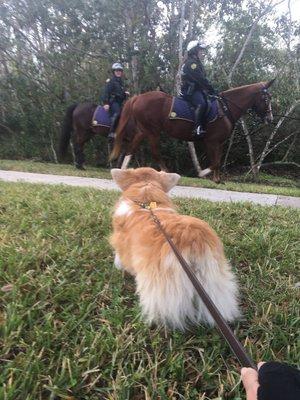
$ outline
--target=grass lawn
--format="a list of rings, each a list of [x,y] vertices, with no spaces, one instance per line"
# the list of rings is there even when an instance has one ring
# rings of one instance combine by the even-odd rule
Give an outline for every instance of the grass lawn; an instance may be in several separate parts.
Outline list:
[[[146,326],[140,318],[133,279],[113,267],[113,255],[107,240],[110,232],[112,207],[118,195],[114,192],[98,191],[93,189],[8,183],[0,182],[0,291],[1,295],[0,322],[1,339],[0,378],[0,398],[7,400],[83,399],[92,400],[112,399],[116,400],[169,399],[209,400],[216,399],[245,399],[240,385],[237,361],[215,329],[202,326],[188,333],[168,332]],[[209,222],[221,237],[240,283],[243,319],[234,325],[234,330],[255,360],[282,360],[295,365],[299,362],[299,290],[294,286],[299,280],[299,210],[278,207],[274,208],[240,204],[211,203],[206,201],[177,199],[176,203],[181,212],[202,218]]]
[[[231,176],[220,185],[216,184],[210,179],[205,179],[186,177],[182,177],[180,181],[180,185],[185,186],[190,186],[208,188],[214,188],[222,190],[230,190],[242,192],[277,194],[283,195],[300,197],[300,183],[293,179],[270,175],[270,174],[261,173],[259,176],[259,181],[256,183],[251,182],[251,177],[239,176]],[[44,163],[32,161],[4,160],[0,160],[0,169],[30,172],[78,176],[85,177],[102,178],[111,179],[110,171],[107,169],[88,166],[86,171],[82,171],[75,169],[73,165],[67,164],[62,164]]]

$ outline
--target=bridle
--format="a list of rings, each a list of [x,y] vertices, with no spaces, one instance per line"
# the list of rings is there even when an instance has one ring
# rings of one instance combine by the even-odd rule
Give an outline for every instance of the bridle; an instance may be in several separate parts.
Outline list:
[[[263,112],[259,111],[255,104],[249,109],[251,109],[260,116],[265,123],[273,122],[273,117],[271,105],[271,95],[266,87],[262,87],[258,92],[253,93],[252,97],[253,101],[259,92],[260,93],[265,104],[265,109]],[[222,95],[215,97],[221,102],[223,110],[233,125],[237,122],[234,118],[228,104],[229,103],[236,107],[239,111],[244,112],[246,111],[235,102]]]
[[[271,122],[273,121],[273,117],[271,103],[271,95],[268,91],[266,87],[263,87],[260,91],[261,94],[262,92],[262,98],[264,102],[265,106],[265,108],[264,112],[260,112],[257,110],[257,106],[255,104],[252,108],[264,121],[266,123]]]

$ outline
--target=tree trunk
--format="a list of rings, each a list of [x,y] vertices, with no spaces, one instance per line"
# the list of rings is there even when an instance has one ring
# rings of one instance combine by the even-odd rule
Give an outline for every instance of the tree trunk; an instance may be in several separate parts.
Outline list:
[[[234,129],[230,137],[229,143],[227,149],[224,161],[222,166],[224,170],[225,169],[226,169],[228,159],[230,151],[234,141],[235,133],[236,132],[235,129]]]
[[[248,144],[249,154],[250,163],[251,169],[251,173],[252,173],[255,180],[257,179],[257,177],[259,170],[257,167],[257,165],[255,163],[255,159],[254,154],[253,147],[249,131],[247,126],[243,118],[241,118],[241,122],[242,128],[246,138]]]
[[[249,43],[254,32],[258,25],[259,21],[261,21],[262,17],[269,13],[274,7],[282,1],[278,1],[280,2],[273,4],[269,3],[254,21],[248,33],[241,49],[227,77],[228,85],[230,89],[232,86],[232,79],[233,75],[237,68],[243,56],[247,46]],[[257,177],[258,171],[255,165],[253,147],[250,135],[246,124],[244,120],[242,120],[242,127],[247,141],[249,152],[251,170],[255,178]],[[227,162],[229,155],[234,139],[234,131],[230,139],[225,158],[223,165],[224,168],[226,168]]]
[[[179,33],[179,37],[178,56],[178,66],[176,78],[176,92],[178,95],[180,91],[181,79],[180,72],[182,63],[183,55],[183,47],[182,49],[183,41],[183,37],[184,21],[185,1],[186,0],[183,0],[181,4],[180,15]]]
[[[137,53],[134,53],[132,56],[131,60],[132,76],[133,82],[134,94],[138,94],[140,90],[139,91],[138,73],[138,60]]]

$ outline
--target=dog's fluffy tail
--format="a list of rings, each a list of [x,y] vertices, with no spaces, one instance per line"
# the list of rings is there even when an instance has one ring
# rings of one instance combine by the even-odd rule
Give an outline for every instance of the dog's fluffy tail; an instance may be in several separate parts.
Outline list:
[[[206,307],[201,300],[189,279],[173,252],[171,252],[162,260],[160,260],[160,266],[149,266],[141,271],[136,275],[137,287],[143,313],[149,323],[155,323],[183,330],[190,324],[196,324],[202,321],[210,325],[214,325],[214,321]],[[184,258],[193,268],[198,278],[225,320],[231,321],[239,316],[237,296],[237,283],[229,265],[224,257],[219,254],[213,254],[210,248],[207,248],[204,256],[192,257],[195,259],[190,259],[189,255],[183,253]]]

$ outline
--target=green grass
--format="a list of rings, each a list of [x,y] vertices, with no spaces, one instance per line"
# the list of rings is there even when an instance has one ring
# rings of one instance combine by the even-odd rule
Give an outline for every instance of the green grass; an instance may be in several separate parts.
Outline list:
[[[38,162],[34,161],[16,160],[0,160],[0,169],[5,170],[19,171],[39,173],[60,175],[75,176],[96,178],[100,178],[111,179],[110,173],[108,169],[92,167],[93,166],[87,166],[87,170],[80,170],[76,169],[73,165],[69,164],[59,164]]]
[[[187,177],[182,177],[180,181],[180,185],[185,186],[190,186],[208,188],[213,188],[223,190],[229,190],[241,192],[263,193],[283,195],[300,197],[300,189],[299,182],[290,178],[275,176],[269,174],[261,173],[259,176],[259,181],[255,183],[251,181],[251,176],[231,176],[225,177],[224,183],[219,185],[208,179],[193,178]],[[44,163],[32,161],[0,160],[0,169],[30,172],[77,176],[109,179],[111,178],[109,170],[102,168],[98,168],[87,166],[87,171],[82,171],[75,169],[71,164],[58,164]]]
[[[238,364],[234,357],[215,329],[202,326],[188,333],[166,332],[146,326],[140,317],[133,279],[113,268],[113,254],[107,240],[111,227],[111,211],[118,193],[81,188],[5,183],[0,184],[0,276],[1,300],[0,317],[1,343],[0,374],[0,398],[5,400],[104,399],[126,400],[157,399],[243,399],[244,395],[239,380]],[[299,363],[299,289],[294,288],[299,279],[299,211],[292,209],[253,206],[249,204],[225,204],[194,200],[177,199],[176,202],[181,212],[203,218],[214,227],[223,240],[226,252],[232,263],[240,283],[243,319],[234,325],[235,332],[255,360],[283,360],[294,365]]]

